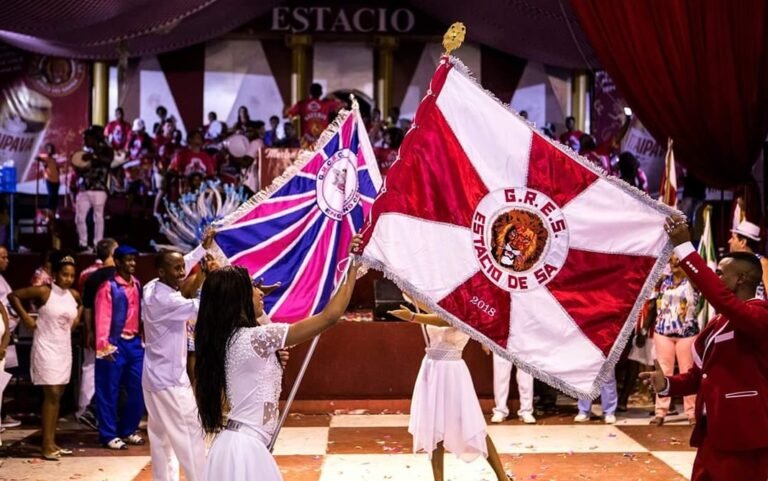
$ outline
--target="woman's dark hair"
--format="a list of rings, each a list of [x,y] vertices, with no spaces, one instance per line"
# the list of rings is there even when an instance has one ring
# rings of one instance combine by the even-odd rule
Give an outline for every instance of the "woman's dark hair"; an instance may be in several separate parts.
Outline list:
[[[596,145],[596,140],[592,135],[588,134],[583,134],[579,140],[581,150],[586,152],[588,151],[595,150],[597,146]]]
[[[198,129],[193,129],[195,130],[190,130],[188,133],[187,138],[188,144],[194,137],[199,137],[201,141],[205,139],[204,138],[203,132]]]
[[[195,396],[203,429],[208,433],[215,433],[221,430],[224,418],[223,407],[226,401],[226,357],[229,344],[233,334],[240,328],[257,326],[253,301],[252,281],[246,269],[234,266],[226,266],[209,274],[202,288],[200,307],[195,330]]]
[[[393,149],[399,149],[401,145],[404,138],[404,133],[402,129],[394,127],[390,127],[392,128],[387,129],[387,133],[389,136],[389,143],[390,141],[389,147]]]
[[[745,241],[747,247],[753,252],[759,252],[760,250],[760,242],[742,235],[738,234],[736,234],[739,239]]]
[[[639,166],[637,159],[631,152],[625,151],[619,155],[618,169],[619,169],[620,178],[634,186],[637,186],[637,170]]]

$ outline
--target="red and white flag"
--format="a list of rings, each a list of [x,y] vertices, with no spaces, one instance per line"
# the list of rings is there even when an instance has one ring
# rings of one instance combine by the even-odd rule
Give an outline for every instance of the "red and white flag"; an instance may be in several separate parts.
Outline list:
[[[667,151],[665,157],[665,162],[664,169],[661,180],[659,200],[665,204],[673,207],[677,207],[677,178],[675,161],[673,149],[673,139],[668,139]]]
[[[606,176],[586,160],[543,136],[479,86],[456,58],[443,57],[400,150],[400,157],[391,168],[366,224],[361,255],[365,264],[383,271],[401,287],[451,323],[528,372],[571,395],[581,397],[597,397],[602,382],[613,377],[613,371],[643,303],[672,251],[663,227],[665,217],[674,211],[613,177]]]

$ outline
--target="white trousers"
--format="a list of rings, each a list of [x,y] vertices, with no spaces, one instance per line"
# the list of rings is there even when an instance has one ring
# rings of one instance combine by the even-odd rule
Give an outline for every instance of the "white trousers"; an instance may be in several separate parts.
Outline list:
[[[78,400],[78,409],[75,415],[78,417],[83,415],[91,401],[95,393],[95,350],[86,347],[83,351],[83,362],[82,366],[80,388]]]
[[[507,404],[509,393],[511,374],[513,364],[509,361],[493,353],[493,360],[494,395],[495,405],[493,412],[502,414],[506,418],[509,414],[509,410]],[[517,368],[516,377],[520,402],[520,408],[517,413],[519,417],[526,413],[533,414],[533,377]]]
[[[172,387],[158,392],[144,391],[144,399],[149,416],[148,421],[148,433],[154,481],[179,481],[179,463],[183,469],[187,481],[203,481],[206,464],[206,456],[204,435],[199,421],[195,398],[191,387]]]
[[[107,192],[101,191],[82,191],[77,194],[76,201],[75,218],[78,237],[80,246],[84,246],[88,245],[88,236],[86,220],[89,210],[93,207],[94,237],[93,242],[94,246],[103,239],[104,233],[104,210],[107,199]]]

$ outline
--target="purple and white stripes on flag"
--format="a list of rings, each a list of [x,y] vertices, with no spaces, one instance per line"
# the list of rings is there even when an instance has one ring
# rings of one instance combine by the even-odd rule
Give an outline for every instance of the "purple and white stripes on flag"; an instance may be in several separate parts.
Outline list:
[[[317,143],[314,152],[303,152],[292,166],[268,188],[257,194],[219,224],[215,242],[218,253],[231,264],[246,267],[254,279],[263,278],[266,284],[282,283],[280,287],[264,299],[266,313],[276,322],[294,322],[315,314],[324,308],[345,273],[339,265],[348,255],[348,249],[352,236],[361,229],[382,183],[371,145],[358,110],[354,109],[340,113],[333,125],[327,128]]]

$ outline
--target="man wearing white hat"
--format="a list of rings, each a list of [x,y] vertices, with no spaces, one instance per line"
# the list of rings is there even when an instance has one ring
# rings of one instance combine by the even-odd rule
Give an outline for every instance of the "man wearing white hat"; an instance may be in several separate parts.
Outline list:
[[[731,230],[731,238],[728,240],[729,252],[743,252],[754,253],[760,260],[763,270],[763,279],[756,292],[756,297],[762,299],[766,299],[766,293],[765,286],[768,285],[768,259],[763,255],[758,253],[761,236],[761,228],[755,224],[745,220],[736,225],[738,226]]]

